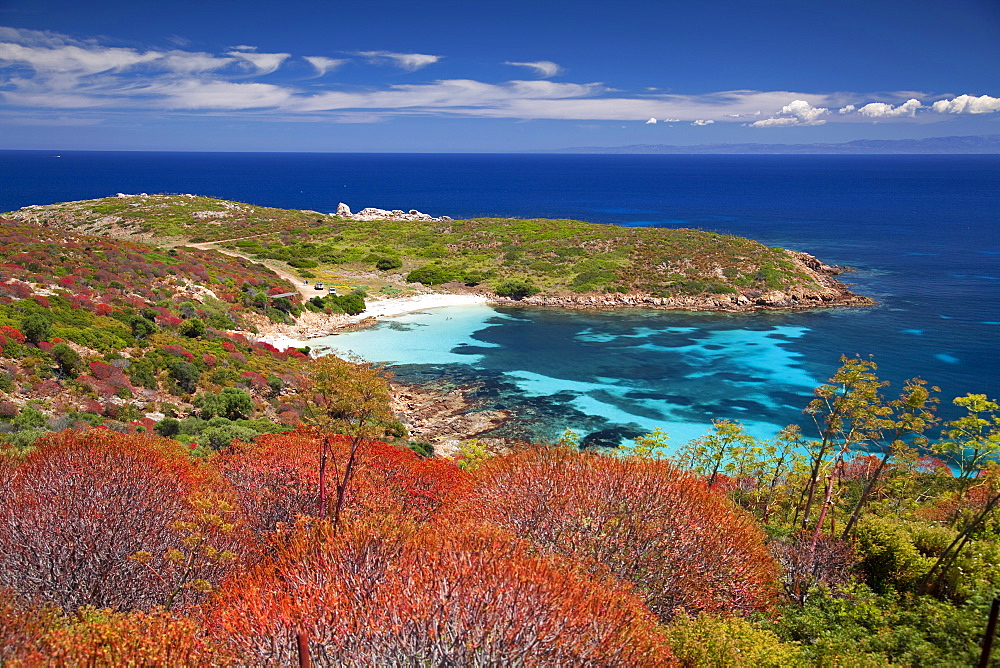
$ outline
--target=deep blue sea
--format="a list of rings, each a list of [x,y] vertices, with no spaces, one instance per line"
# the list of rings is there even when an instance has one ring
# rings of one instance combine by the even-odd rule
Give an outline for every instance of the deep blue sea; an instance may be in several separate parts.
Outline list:
[[[1000,156],[876,156],[265,154],[45,152],[0,152],[0,212],[24,206],[128,193],[186,192],[279,207],[335,211],[338,202],[453,216],[561,217],[611,224],[693,227],[752,237],[769,244],[809,252],[828,262],[857,269],[843,277],[856,291],[879,300],[875,308],[725,315],[640,311],[588,312],[477,307],[439,309],[392,319],[372,330],[335,337],[325,343],[394,365],[403,379],[477,380],[483,408],[510,408],[523,418],[510,434],[552,439],[569,426],[598,443],[663,427],[677,444],[704,433],[712,418],[739,419],[760,436],[801,420],[812,389],[836,371],[841,354],[873,356],[894,391],[905,378],[919,376],[943,388],[944,404],[967,391],[1000,396]]]

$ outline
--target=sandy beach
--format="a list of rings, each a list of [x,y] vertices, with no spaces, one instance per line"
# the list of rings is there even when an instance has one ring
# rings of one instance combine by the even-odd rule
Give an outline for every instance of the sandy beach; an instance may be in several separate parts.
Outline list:
[[[348,328],[369,319],[381,319],[434,308],[488,303],[488,299],[481,295],[467,295],[440,293],[434,293],[408,297],[388,298],[367,302],[365,312],[355,316],[342,315],[330,316],[305,312],[294,327],[276,327],[254,338],[259,341],[266,342],[280,349],[308,345],[308,339],[331,335],[340,329]]]

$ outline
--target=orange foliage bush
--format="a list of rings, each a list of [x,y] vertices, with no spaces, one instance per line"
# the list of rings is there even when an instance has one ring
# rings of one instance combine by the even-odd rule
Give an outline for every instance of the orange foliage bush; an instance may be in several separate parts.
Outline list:
[[[203,635],[199,624],[192,619],[172,616],[162,611],[124,613],[117,613],[104,610],[87,609],[80,612],[66,625],[51,632],[45,640],[44,653],[46,666],[186,666],[231,665],[234,657],[214,647]]]
[[[273,530],[278,523],[293,523],[297,515],[319,516],[319,468],[323,439],[328,438],[329,456],[327,490],[332,490],[348,456],[351,441],[349,437],[324,435],[311,429],[257,437],[252,444],[236,443],[222,452],[213,460],[221,473],[235,489],[238,501],[252,529],[261,532]],[[358,455],[358,463],[348,486],[345,506],[348,512],[397,512],[418,520],[427,519],[449,498],[467,486],[468,475],[450,461],[439,459],[424,459],[409,450],[378,442],[362,442]]]
[[[86,432],[63,432],[38,439],[37,448],[21,462],[0,467],[0,586],[9,587],[26,599],[54,604],[69,613],[85,605],[123,610],[146,609],[169,602],[171,595],[180,592],[182,599],[192,599],[196,592],[182,590],[189,575],[177,566],[183,559],[184,540],[192,531],[177,524],[198,518],[189,501],[199,482],[195,466],[174,440],[133,436],[97,429]]]
[[[493,458],[475,470],[476,488],[451,510],[457,518],[474,518],[493,523],[537,544],[546,552],[573,557],[595,573],[610,573],[643,591],[650,608],[666,621],[681,610],[744,613],[768,609],[776,593],[776,566],[764,543],[764,537],[753,518],[703,481],[662,461],[581,453],[566,447],[524,451]]]
[[[204,607],[202,619],[210,633],[242,655],[242,663],[288,665],[297,661],[297,636],[305,636],[314,665],[530,665],[677,666],[650,613],[636,595],[607,588],[583,574],[560,567],[550,560],[536,556],[503,531],[469,531],[460,527],[426,526],[419,531],[406,522],[348,521],[335,531],[326,520],[309,525],[303,520],[289,531],[273,556],[222,587],[216,597]]]
[[[38,607],[26,605],[10,590],[0,588],[0,665],[6,666],[21,663],[43,665],[45,656],[42,650],[43,641],[56,619],[56,611],[48,606]]]

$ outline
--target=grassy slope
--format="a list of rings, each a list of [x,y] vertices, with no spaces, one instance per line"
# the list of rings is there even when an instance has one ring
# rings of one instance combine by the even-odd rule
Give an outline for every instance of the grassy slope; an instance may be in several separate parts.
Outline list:
[[[434,269],[431,283],[458,281],[492,288],[505,279],[530,280],[546,293],[639,292],[657,296],[766,291],[818,287],[785,250],[768,247],[749,239],[689,229],[630,228],[566,220],[480,219],[440,222],[351,221],[310,211],[284,210],[184,195],[155,195],[103,199],[27,208],[6,216],[22,220],[40,222],[101,235],[129,236],[154,240],[221,241],[239,238],[224,244],[251,256],[287,261],[307,278],[314,272],[372,270],[379,258],[398,258],[403,266],[390,271],[402,278],[415,269]]]

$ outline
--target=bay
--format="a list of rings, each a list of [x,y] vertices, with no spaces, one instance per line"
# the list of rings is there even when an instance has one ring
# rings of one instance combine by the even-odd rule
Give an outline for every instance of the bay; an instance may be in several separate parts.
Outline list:
[[[479,381],[484,402],[516,411],[528,436],[548,439],[571,426],[598,443],[663,425],[678,443],[704,432],[711,419],[739,419],[761,436],[797,421],[812,389],[836,370],[840,355],[872,355],[893,387],[915,375],[941,386],[946,399],[972,391],[1000,397],[1000,156],[736,156],[101,153],[0,152],[0,210],[128,192],[188,192],[279,207],[334,211],[338,203],[425,211],[434,215],[572,218],[610,224],[699,228],[751,237],[767,243],[812,253],[827,262],[852,266],[856,271],[843,277],[856,291],[879,300],[873,308],[729,315],[644,311],[570,312],[547,309],[443,308],[392,319],[371,330],[337,337],[334,346],[395,363],[403,379],[448,378]]]

